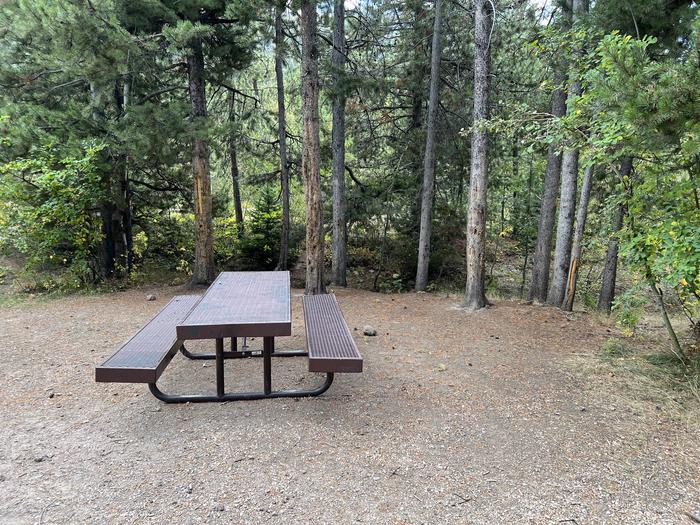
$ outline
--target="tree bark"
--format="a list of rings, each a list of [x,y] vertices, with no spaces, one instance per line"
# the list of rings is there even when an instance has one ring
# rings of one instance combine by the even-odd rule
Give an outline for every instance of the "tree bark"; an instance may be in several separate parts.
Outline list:
[[[612,226],[612,231],[609,239],[607,248],[604,268],[601,279],[601,288],[598,301],[598,309],[610,315],[612,306],[615,296],[619,249],[619,240],[617,235],[622,228],[624,220],[625,210],[624,205],[620,204],[615,211]]]
[[[128,274],[128,251],[127,236],[125,230],[125,221],[127,213],[127,202],[126,155],[120,152],[115,152],[112,157],[113,172],[107,177],[107,183],[110,193],[110,208],[109,215],[111,222],[109,229],[111,237],[113,263],[113,276],[119,278]]]
[[[101,277],[105,280],[115,276],[115,268],[116,250],[114,242],[113,219],[113,204],[105,199],[100,205],[100,215],[102,222],[101,228],[102,240],[100,255],[101,263]],[[103,177],[103,184],[108,184],[107,177]]]
[[[306,277],[305,294],[320,294],[325,293],[323,273],[324,267],[324,244],[320,166],[319,113],[318,105],[319,89],[316,0],[301,0],[302,69],[301,73],[303,126],[302,172],[305,185],[306,217]]]
[[[469,312],[483,308],[488,304],[485,295],[485,260],[486,214],[488,171],[488,140],[487,131],[479,126],[488,118],[490,51],[490,38],[493,25],[494,8],[490,0],[475,0],[475,50],[474,73],[474,122],[475,126],[472,137],[470,194],[468,214],[466,259],[467,263],[467,275],[464,306]]]
[[[579,149],[564,151],[562,165],[561,192],[554,259],[554,264],[551,284],[547,296],[547,303],[554,306],[561,306],[566,290],[566,280],[568,273],[572,242],[572,234],[574,221],[579,159]]]
[[[282,24],[282,20],[285,4],[283,3],[277,7],[275,19],[275,71],[277,91],[278,121],[278,135],[280,166],[280,173],[282,208],[282,226],[279,259],[277,266],[277,270],[288,270],[288,258],[290,227],[290,200],[289,177],[289,167],[287,155],[286,128],[286,113],[284,83],[283,60],[284,37]]]
[[[104,191],[104,197],[99,206],[102,239],[99,253],[100,265],[100,276],[103,280],[120,276],[120,271],[126,262],[125,255],[126,248],[123,235],[121,212],[117,205],[123,172],[122,163],[111,158],[115,152],[111,151],[106,153],[107,158],[113,166],[112,170],[105,169],[101,176],[101,181]],[[105,88],[96,82],[90,81],[91,115],[96,127],[104,126],[105,114]]]
[[[114,246],[111,227],[112,227],[112,205],[106,197],[99,205],[99,209],[101,224],[101,232],[102,240],[100,248],[100,275],[103,279],[112,277],[114,273]],[[102,105],[102,91],[96,82],[91,81],[89,85],[91,101],[91,117],[96,126],[101,126],[104,115]],[[105,190],[107,196],[111,193],[109,190],[110,183],[108,174],[103,173],[101,179],[102,184]]]
[[[332,257],[332,275],[333,283],[339,286],[347,286],[347,234],[346,211],[345,178],[345,101],[346,103],[344,80],[346,55],[345,34],[344,26],[345,20],[344,0],[334,0],[334,27],[332,60],[334,89],[332,111],[332,150],[333,158],[332,162],[333,178],[333,234]]]
[[[428,14],[423,2],[411,2],[409,7],[412,14],[411,27],[407,42],[410,52],[408,53],[405,74],[406,86],[410,93],[410,102],[411,108],[409,124],[406,135],[407,145],[405,153],[405,163],[408,169],[406,174],[415,185],[416,189],[416,198],[410,209],[410,219],[407,224],[407,234],[412,238],[419,233],[420,225],[420,203],[422,179],[421,171],[424,161],[424,155],[421,155],[421,147],[425,141],[422,131],[424,119],[424,106],[426,95],[424,87],[424,80],[428,72],[428,65],[424,55],[424,46],[430,36],[423,26],[422,21]]]
[[[527,193],[525,214],[525,218],[523,228],[525,232],[524,251],[523,264],[521,274],[521,283],[519,295],[522,300],[524,293],[528,260],[530,253],[530,226],[532,206],[533,165],[532,155],[530,156],[527,186]]]
[[[114,277],[120,277],[131,274],[130,258],[131,248],[127,233],[127,226],[130,230],[130,220],[128,188],[127,155],[121,151],[112,153],[113,171],[109,183],[112,205],[111,216],[112,224],[110,228],[114,247]],[[116,120],[122,120],[125,116],[125,103],[128,102],[129,94],[127,87],[128,81],[123,83],[124,78],[119,78],[114,81],[113,90],[114,101],[116,108]]]
[[[576,291],[578,272],[580,265],[580,261],[582,250],[582,243],[585,230],[593,176],[593,166],[588,166],[585,171],[582,186],[573,240],[571,258],[569,266],[566,291],[564,300],[561,306],[564,311],[572,311]]]
[[[229,138],[229,155],[234,205],[234,210],[238,235],[240,239],[244,234],[244,217],[243,213],[240,189],[240,176],[237,158],[236,139],[234,131],[232,128]],[[233,126],[235,122],[235,92],[231,90],[229,93],[229,123]]]
[[[207,284],[213,281],[215,274],[213,251],[212,198],[209,159],[209,151],[207,141],[200,136],[198,130],[198,134],[194,140],[192,165],[194,180],[195,241],[195,253],[192,280],[192,284]],[[207,118],[204,71],[204,59],[201,38],[195,38],[192,44],[191,54],[187,57],[189,80],[189,90],[193,121],[198,125]]]
[[[133,209],[132,194],[129,181],[129,156],[124,154],[121,184],[121,190],[124,198],[123,227],[126,249],[126,267],[127,275],[131,275],[133,271],[134,260],[133,245]],[[122,119],[126,118],[131,104],[131,75],[127,74],[124,79],[122,107]]]
[[[576,202],[577,182],[579,170],[579,149],[565,149],[562,159],[561,190],[552,280],[547,295],[547,304],[560,307],[564,300],[571,253],[573,228]],[[581,94],[580,72],[574,69],[570,72],[572,79],[569,90],[568,111],[574,110],[575,101]],[[588,10],[587,0],[573,0],[573,19],[574,23]]]
[[[532,279],[527,300],[543,303],[546,301],[549,283],[550,265],[554,227],[556,216],[556,208],[561,175],[562,159],[558,144],[553,143],[548,146],[547,164],[544,177],[537,234],[533,259]],[[556,66],[557,70],[555,76],[556,88],[552,95],[552,105],[551,110],[553,118],[560,118],[566,115],[566,95],[563,87],[566,81],[568,66],[566,60],[562,58]],[[565,20],[565,28],[570,24]]]
[[[518,238],[522,224],[523,207],[520,202],[519,196],[517,190],[514,190],[512,196],[512,218],[511,222],[512,226],[512,238]],[[520,171],[519,130],[514,133],[511,153],[512,165],[512,179],[514,182],[519,181]]]
[[[432,215],[434,188],[434,180],[436,153],[436,128],[437,112],[439,101],[440,61],[441,54],[440,43],[441,15],[441,0],[435,0],[435,11],[432,42],[430,87],[426,142],[424,160],[423,180],[421,196],[421,208],[417,267],[415,291],[424,291],[427,285],[429,269]]]
[[[618,261],[619,243],[618,234],[622,228],[624,222],[625,208],[624,204],[619,204],[615,212],[612,225],[612,231],[608,241],[604,268],[602,276],[602,282],[598,302],[598,309],[609,314],[611,311],[612,305],[615,295],[616,280]],[[629,176],[632,170],[632,161],[631,157],[626,157],[622,159],[620,170],[620,177],[623,179]]]

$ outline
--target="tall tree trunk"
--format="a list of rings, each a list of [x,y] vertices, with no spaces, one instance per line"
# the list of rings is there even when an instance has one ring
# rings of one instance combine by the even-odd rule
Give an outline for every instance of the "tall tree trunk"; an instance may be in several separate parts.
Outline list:
[[[101,234],[102,240],[100,248],[100,277],[105,280],[117,276],[117,261],[120,257],[118,251],[119,244],[115,239],[121,230],[119,224],[115,229],[115,221],[119,216],[115,211],[115,198],[113,185],[114,174],[107,168],[101,175],[101,181],[105,196],[99,206],[99,210],[101,222]],[[104,125],[105,113],[104,88],[94,81],[90,81],[91,115],[96,127],[100,128]],[[106,155],[109,159],[113,152],[107,152]],[[117,162],[114,169],[120,169]]]
[[[123,277],[127,272],[127,249],[126,236],[124,230],[124,211],[127,207],[125,191],[125,183],[124,179],[125,171],[125,155],[119,154],[114,157],[113,172],[109,178],[109,182],[111,193],[111,218],[112,224],[110,228],[112,239],[114,266],[114,277]]]
[[[133,245],[133,211],[132,194],[129,179],[129,164],[130,160],[128,155],[124,155],[121,183],[121,190],[123,195],[125,206],[123,212],[123,230],[125,238],[126,252],[126,267],[127,275],[131,275],[133,271],[134,260]],[[123,108],[122,117],[123,119],[127,117],[131,101],[131,86],[132,78],[130,74],[127,74],[124,79],[123,94]]]
[[[578,173],[579,149],[565,151],[563,156],[562,169],[561,192],[554,259],[554,265],[551,284],[547,296],[547,303],[554,306],[561,306],[565,293],[571,250],[573,228],[575,212],[575,203]]]
[[[532,156],[530,156],[529,165],[527,187],[527,193],[525,215],[525,219],[523,227],[525,234],[524,251],[523,264],[521,274],[521,283],[519,295],[522,300],[524,293],[528,260],[530,253],[530,226],[532,207],[532,196],[533,174],[533,163]]]
[[[562,159],[561,190],[552,280],[547,295],[547,303],[553,306],[561,306],[565,296],[572,243],[572,236],[576,204],[577,181],[579,172],[579,149],[565,149]],[[580,71],[573,68],[571,72],[572,79],[569,90],[568,111],[574,111],[575,100],[581,95]],[[573,0],[573,19],[574,23],[588,10],[588,4],[586,0]]]
[[[102,238],[101,251],[101,278],[106,279],[111,278],[115,276],[116,266],[115,268],[116,250],[114,241],[113,218],[114,205],[108,200],[104,200],[100,205],[100,214],[102,222],[101,229]],[[107,175],[102,178],[103,185],[109,184],[109,176]]]
[[[302,70],[302,98],[303,132],[302,170],[306,190],[305,194],[306,208],[306,294],[318,294],[325,293],[323,273],[324,267],[324,243],[320,170],[319,108],[318,107],[319,87],[316,0],[301,0]]]
[[[619,249],[619,240],[617,235],[622,228],[624,222],[625,206],[621,203],[615,211],[612,224],[612,231],[609,239],[606,253],[604,269],[601,278],[601,288],[598,301],[598,309],[610,315],[612,306],[615,296]]]
[[[416,1],[409,4],[413,17],[411,24],[412,29],[409,34],[408,46],[411,51],[405,73],[407,87],[410,91],[410,101],[411,109],[409,125],[407,131],[407,142],[408,146],[402,156],[408,169],[406,174],[410,179],[412,184],[415,180],[416,198],[410,209],[410,219],[407,234],[413,237],[420,230],[420,199],[422,180],[422,169],[425,157],[420,154],[425,140],[422,133],[424,114],[423,110],[426,97],[424,86],[424,80],[428,73],[428,65],[424,55],[424,46],[430,36],[423,28],[422,20],[427,17],[427,11],[423,2]]]
[[[235,131],[232,129],[228,139],[230,167],[231,172],[232,187],[236,225],[239,238],[244,235],[244,220],[240,189],[240,176],[237,155]],[[229,123],[233,126],[235,122],[235,92],[231,90],[229,93]]]
[[[283,60],[284,38],[282,23],[282,18],[286,4],[282,2],[276,9],[275,24],[275,71],[277,91],[278,121],[278,135],[280,166],[280,172],[282,207],[282,226],[279,259],[277,266],[277,270],[288,270],[288,258],[290,227],[290,200],[289,177],[289,168],[287,156],[286,127],[286,113],[284,83]]]
[[[483,308],[488,304],[485,295],[485,263],[486,215],[488,172],[488,140],[487,131],[480,126],[488,117],[489,78],[490,60],[490,39],[493,26],[493,17],[496,6],[489,0],[475,0],[475,49],[474,72],[474,129],[472,137],[470,194],[468,215],[466,256],[467,264],[467,275],[464,306],[468,310],[473,311]]]
[[[604,270],[603,271],[601,288],[598,301],[598,309],[609,314],[611,311],[613,301],[615,297],[616,278],[617,272],[619,244],[618,234],[623,226],[625,211],[625,206],[621,202],[618,206],[615,212],[612,224],[612,231],[608,241]],[[629,176],[632,170],[632,157],[626,157],[622,159],[620,170],[620,177],[623,179]]]
[[[579,271],[583,237],[584,236],[591,190],[594,166],[588,166],[585,171],[582,186],[573,240],[565,297],[561,306],[564,311],[572,311],[576,291],[578,272]]]
[[[345,21],[344,0],[335,0],[334,7],[334,26],[332,59],[333,67],[333,80],[334,88],[332,114],[333,190],[333,235],[332,258],[332,278],[335,285],[342,286],[347,286],[347,234],[346,211],[345,178],[345,84],[345,69],[346,53],[344,25]]]
[[[192,280],[193,284],[207,284],[213,281],[215,274],[213,250],[212,199],[209,160],[209,153],[207,141],[200,136],[201,130],[201,124],[207,117],[204,71],[204,59],[201,38],[195,38],[192,44],[191,54],[187,57],[189,78],[189,91],[191,102],[192,118],[199,128],[197,136],[194,140],[192,165],[194,178],[195,243],[195,254]]]
[[[441,15],[441,0],[435,0],[435,11],[432,42],[430,87],[428,116],[424,162],[423,182],[421,196],[421,211],[417,267],[415,291],[424,291],[427,285],[429,269],[432,215],[434,188],[434,180],[436,153],[436,128],[437,112],[439,101],[440,61],[441,54],[440,43]]]
[[[542,303],[546,301],[549,283],[550,265],[554,227],[556,216],[556,208],[561,175],[562,159],[558,144],[553,143],[548,146],[547,164],[544,177],[537,234],[533,258],[532,278],[528,295],[528,300]],[[552,95],[552,104],[551,111],[553,117],[560,118],[566,115],[566,94],[563,87],[568,77],[567,71],[568,67],[566,60],[562,59],[555,65],[556,71],[555,77],[556,87]],[[565,18],[565,28],[569,26],[569,21]]]
[[[114,273],[114,248],[111,230],[111,207],[106,198],[99,205],[99,211],[101,223],[101,242],[99,258],[100,260],[100,276],[103,278],[110,278]],[[93,122],[99,127],[102,123],[104,112],[102,108],[102,91],[95,81],[91,81],[89,85],[91,102],[91,114]],[[101,180],[103,187],[107,188],[109,185],[109,179],[103,174]],[[109,192],[105,191],[108,196]]]
[[[127,205],[126,154],[114,151],[112,155],[113,172],[109,178],[110,199],[112,203],[111,217],[112,223],[110,228],[114,250],[114,277],[121,277],[128,274],[128,246],[126,233],[124,228]],[[124,116],[124,90],[120,79],[116,79],[113,85],[113,92],[116,109],[117,119],[121,120]]]
[[[520,201],[517,190],[514,190],[512,196],[512,217],[515,219],[511,221],[513,229],[512,230],[512,236],[516,239],[519,235],[521,226],[522,226],[521,220],[522,216],[523,208]],[[519,140],[520,134],[517,130],[514,134],[511,153],[512,157],[512,179],[516,184],[519,182],[520,172],[520,161]]]

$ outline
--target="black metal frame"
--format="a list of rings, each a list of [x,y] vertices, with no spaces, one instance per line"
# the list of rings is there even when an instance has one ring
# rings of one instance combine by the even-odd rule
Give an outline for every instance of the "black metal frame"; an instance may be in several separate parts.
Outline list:
[[[224,341],[221,337],[216,339],[216,352],[212,354],[194,354],[188,351],[182,343],[180,347],[180,352],[189,359],[198,360],[216,360],[216,395],[206,394],[175,395],[162,392],[155,383],[149,383],[150,392],[161,401],[169,403],[204,402],[212,402],[250,400],[287,397],[292,398],[317,396],[325,392],[332,385],[334,373],[326,373],[326,379],[323,384],[313,389],[296,389],[272,391],[271,368],[271,357],[287,357],[308,356],[307,352],[301,351],[274,352],[274,337],[263,337],[263,352],[248,351],[240,352],[235,351],[237,345],[236,338],[231,339],[232,352],[224,352]],[[263,357],[263,374],[264,390],[260,392],[248,392],[226,393],[224,387],[224,359],[246,358],[247,357]]]
[[[237,338],[233,337],[231,340],[231,351],[224,351],[223,354],[224,359],[237,359],[253,357],[263,357],[263,350],[257,350],[237,351]],[[189,352],[183,343],[180,348],[180,353],[189,359],[194,360],[216,360],[216,353],[205,353],[201,354]],[[279,352],[272,350],[271,357],[308,357],[308,352],[303,350],[295,350]]]

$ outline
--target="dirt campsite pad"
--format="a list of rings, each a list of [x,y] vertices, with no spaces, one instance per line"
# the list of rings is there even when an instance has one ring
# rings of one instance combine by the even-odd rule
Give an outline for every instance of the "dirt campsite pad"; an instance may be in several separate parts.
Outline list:
[[[653,403],[630,403],[580,372],[577,355],[594,355],[610,335],[601,323],[581,313],[569,318],[557,310],[501,302],[481,313],[469,315],[455,307],[460,298],[423,294],[383,295],[351,290],[338,291],[340,302],[366,362],[364,374],[338,376],[332,388],[320,398],[207,404],[165,405],[151,396],[145,385],[95,384],[94,368],[181,289],[161,288],[29,303],[0,309],[0,332],[3,342],[0,386],[0,524],[368,523],[577,524],[691,524],[700,506],[700,453],[697,433],[665,417]],[[160,381],[165,391],[193,392],[213,389],[214,366],[177,356]],[[260,359],[227,361],[227,389],[260,388]],[[320,380],[306,372],[305,358],[274,361],[273,385],[294,387]],[[277,340],[280,349],[304,347],[300,291],[293,292],[294,337]],[[192,351],[211,351],[212,342],[191,343]],[[378,329],[376,338],[361,335],[366,323]],[[158,300],[144,300],[152,292]]]

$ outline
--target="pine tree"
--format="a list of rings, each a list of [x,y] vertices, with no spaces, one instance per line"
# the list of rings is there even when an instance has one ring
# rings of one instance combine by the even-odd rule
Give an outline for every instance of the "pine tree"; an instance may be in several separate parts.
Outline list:
[[[302,56],[302,80],[303,138],[302,169],[305,186],[306,214],[306,293],[311,295],[325,293],[324,272],[324,244],[320,166],[319,110],[318,105],[319,96],[318,45],[316,2],[312,0],[303,0],[301,6]]]
[[[439,99],[441,45],[440,39],[441,23],[441,0],[436,0],[432,41],[430,87],[426,141],[424,159],[424,171],[421,198],[420,231],[419,235],[417,269],[415,290],[424,291],[427,285],[430,256],[430,247],[433,211],[433,198],[435,181],[436,145],[436,123],[438,111]]]
[[[467,310],[474,311],[486,307],[485,284],[486,205],[488,177],[488,135],[483,126],[488,117],[490,54],[491,38],[495,15],[495,3],[488,0],[475,0],[475,52],[474,75],[474,129],[472,133],[472,156],[469,206],[467,229],[467,279],[464,305]]]

